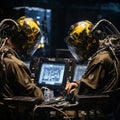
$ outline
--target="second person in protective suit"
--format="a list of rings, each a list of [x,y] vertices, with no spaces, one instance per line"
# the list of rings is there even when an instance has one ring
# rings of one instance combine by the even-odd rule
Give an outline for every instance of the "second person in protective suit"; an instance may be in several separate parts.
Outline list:
[[[119,112],[120,110],[120,97],[119,93],[120,87],[120,34],[118,30],[116,28],[110,21],[104,19],[99,21],[94,25],[91,22],[87,20],[78,22],[72,25],[69,30],[68,35],[65,40],[71,53],[77,61],[81,62],[86,61],[88,62],[87,67],[84,73],[80,79],[72,82],[68,82],[66,85],[65,89],[68,94],[72,94],[72,96],[77,95],[95,95],[108,94],[114,98],[115,102],[113,103],[111,102],[112,105],[106,106],[108,105],[101,106],[101,110],[103,114],[109,114],[114,112],[115,114],[114,119],[119,120],[120,118]],[[107,119],[112,119],[108,117]]]
[[[71,53],[77,61],[88,61],[87,69],[80,80],[70,83],[67,84],[65,89],[69,95],[71,91],[71,89],[76,88],[78,94],[98,94],[110,92],[118,88],[119,86],[119,69],[120,69],[119,65],[119,61],[120,55],[117,56],[114,49],[115,49],[114,45],[111,43],[113,43],[119,39],[120,39],[119,31],[116,28],[110,21],[104,19],[99,21],[94,26],[91,22],[87,20],[78,22],[72,25],[71,26],[69,30],[68,35],[66,38],[66,42]],[[115,45],[118,46],[120,50],[120,48],[119,44]]]

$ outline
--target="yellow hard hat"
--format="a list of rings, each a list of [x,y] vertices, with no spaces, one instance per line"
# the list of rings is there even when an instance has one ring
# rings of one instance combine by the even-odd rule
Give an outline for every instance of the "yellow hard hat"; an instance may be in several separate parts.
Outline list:
[[[70,28],[68,32],[68,35],[65,40],[66,40],[66,42],[70,51],[75,58],[76,60],[80,60],[81,61],[87,59],[95,50],[97,46],[98,48],[98,40],[95,39],[91,33],[91,30],[94,25],[92,24],[93,23],[87,20],[83,20],[85,21],[81,21],[74,24],[70,26]]]
[[[21,17],[16,21],[19,23],[19,24],[22,30],[25,34],[27,37],[27,45],[30,46],[28,45],[33,45],[36,41],[37,40],[38,40],[41,34],[41,32],[39,24],[37,23],[38,22],[33,19],[34,18],[25,17],[27,16],[23,16]],[[23,47],[25,47],[24,45]]]

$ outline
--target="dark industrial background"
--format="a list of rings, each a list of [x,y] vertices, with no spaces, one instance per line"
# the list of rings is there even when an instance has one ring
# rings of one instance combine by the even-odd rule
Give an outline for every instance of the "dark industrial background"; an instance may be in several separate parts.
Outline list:
[[[1,4],[0,5],[0,20],[4,19],[5,18],[12,18],[16,19],[20,17],[21,16],[26,15],[34,18],[40,21],[44,35],[47,36],[47,40],[46,44],[49,46],[43,51],[47,52],[47,48],[50,53],[50,55],[54,55],[56,49],[65,49],[67,48],[66,44],[64,40],[67,34],[67,32],[71,24],[83,20],[89,20],[94,23],[101,19],[107,19],[110,21],[120,30],[120,1],[118,0],[3,0]]]

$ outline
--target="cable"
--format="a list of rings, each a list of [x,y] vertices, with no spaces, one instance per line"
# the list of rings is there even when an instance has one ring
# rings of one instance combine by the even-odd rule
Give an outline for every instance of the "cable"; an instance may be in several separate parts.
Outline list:
[[[1,43],[0,47],[0,50],[2,50],[2,49],[5,45],[7,40],[9,39],[7,38],[3,39],[0,39],[4,42],[2,43],[1,41],[0,45]]]
[[[12,19],[5,19],[0,22],[0,27],[1,29],[1,27],[4,23],[10,21],[8,22],[13,22],[16,26],[18,29],[19,32],[20,30],[20,28],[18,23]],[[0,31],[1,31],[2,30],[0,30]]]
[[[35,120],[34,116],[35,118],[35,113],[36,109],[41,108],[51,108],[61,113],[69,119],[67,120],[71,120],[67,114],[61,110],[51,105],[45,105],[43,106],[40,105],[36,106],[33,110],[33,120]]]
[[[101,25],[100,24],[104,23],[108,23],[107,24],[109,28],[110,26],[115,34],[119,34],[120,33],[116,27],[109,21],[105,19],[101,19],[103,20],[98,21],[92,29],[91,31],[92,33],[95,29],[96,30],[97,27]],[[108,28],[107,27],[105,28],[109,29],[110,32],[112,33],[111,29]]]

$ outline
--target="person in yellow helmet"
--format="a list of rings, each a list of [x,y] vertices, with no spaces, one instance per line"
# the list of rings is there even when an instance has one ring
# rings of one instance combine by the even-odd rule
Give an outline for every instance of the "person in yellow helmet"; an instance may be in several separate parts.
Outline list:
[[[70,26],[70,28],[68,32],[68,35],[65,40],[68,47],[68,48],[73,56],[74,56],[75,60],[81,62],[88,61],[88,64],[86,69],[84,73],[80,79],[72,82],[68,82],[66,85],[65,89],[68,94],[73,94],[73,95],[77,94],[82,95],[92,95],[106,93],[110,93],[119,88],[120,88],[120,81],[119,77],[120,65],[119,63],[120,59],[120,51],[119,53],[120,47],[120,34],[118,30],[116,28],[110,21],[103,19],[99,21],[95,24],[94,26],[92,22],[91,22],[87,20],[81,21],[78,22]],[[117,43],[116,44],[116,45],[113,44]]]
[[[41,103],[44,99],[44,97],[42,92],[40,88],[36,86],[36,85],[32,79],[31,78],[31,72],[24,62],[21,60],[25,60],[24,59],[32,54],[32,50],[36,43],[40,38],[42,33],[39,25],[33,18],[22,16],[24,17],[21,17],[17,20],[9,19],[5,19],[0,22],[0,58],[1,68],[3,68],[3,73],[0,78],[0,83],[1,81],[0,88],[0,98],[2,99],[7,97],[20,96],[26,96],[35,97],[39,99]]]

